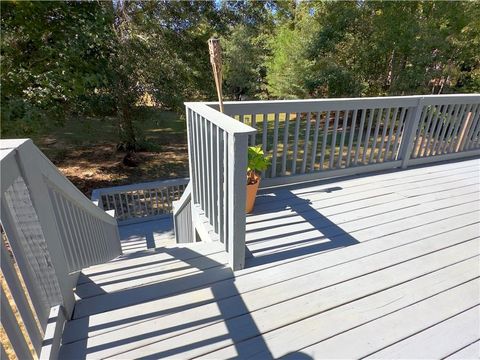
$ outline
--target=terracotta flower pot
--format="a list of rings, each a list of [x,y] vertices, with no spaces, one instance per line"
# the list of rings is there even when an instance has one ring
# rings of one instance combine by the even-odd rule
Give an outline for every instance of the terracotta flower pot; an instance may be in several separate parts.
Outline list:
[[[257,181],[253,184],[248,184],[247,186],[246,199],[246,213],[251,213],[253,210],[257,192],[259,187],[260,179],[260,177],[256,177]]]

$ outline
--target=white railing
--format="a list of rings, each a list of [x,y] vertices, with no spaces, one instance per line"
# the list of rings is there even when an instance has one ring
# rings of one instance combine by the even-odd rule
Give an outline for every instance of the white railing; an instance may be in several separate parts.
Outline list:
[[[191,183],[189,183],[184,192],[179,200],[173,203],[173,210],[174,230],[177,243],[189,243],[197,241],[194,237],[192,222],[191,201]]]
[[[240,269],[244,267],[245,251],[245,215],[247,148],[248,138],[257,132],[254,129],[235,120],[202,103],[186,103],[190,176],[191,182],[191,210],[192,226],[195,231],[194,237],[198,236],[205,241],[217,240],[225,244],[225,249],[229,255],[230,266],[234,269]]]
[[[245,247],[245,201],[247,145],[261,145],[264,151],[272,160],[271,166],[264,172],[261,186],[265,187],[395,168],[405,168],[409,165],[480,155],[480,94],[462,95],[415,96],[369,98],[307,100],[224,102],[225,115],[219,112],[217,103],[186,103],[190,170],[192,185],[191,220],[182,214],[177,220],[185,223],[177,225],[183,230],[192,225],[194,232],[190,239],[217,240],[225,243],[234,269],[243,268]]]
[[[105,188],[95,189],[92,193],[92,200],[100,207],[105,210],[114,210],[116,218],[120,224],[125,224],[152,220],[171,215],[173,207],[173,202],[178,200],[182,195],[189,181],[187,177],[186,178],[172,179]]]
[[[41,152],[33,144],[31,140],[0,140],[1,178],[1,222],[8,239],[9,251],[2,239],[2,256],[1,269],[27,331],[36,355],[42,358],[56,358],[64,322],[71,317],[75,301],[73,292],[80,269],[93,265],[103,263],[121,254],[120,242],[116,220],[96,206],[71,184]],[[33,356],[15,318],[2,287],[2,325],[19,359],[29,359]],[[19,273],[27,289],[23,288]]]
[[[272,160],[272,164],[263,176],[262,187],[300,181],[386,169],[432,161],[439,161],[464,156],[478,155],[479,143],[480,94],[466,95],[449,95],[307,100],[224,102],[225,113],[257,129],[257,133],[249,138],[249,144],[261,145]],[[216,108],[216,104],[210,103],[212,107]]]

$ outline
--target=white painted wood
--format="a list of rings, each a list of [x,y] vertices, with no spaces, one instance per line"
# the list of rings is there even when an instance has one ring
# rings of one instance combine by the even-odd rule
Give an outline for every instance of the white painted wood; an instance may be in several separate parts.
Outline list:
[[[235,318],[245,313],[263,309],[271,305],[279,306],[282,301],[295,298],[302,294],[314,298],[314,294],[309,294],[316,289],[325,288],[315,297],[323,299],[322,307],[332,306],[336,302],[348,302],[366,293],[373,292],[377,289],[388,288],[389,281],[394,281],[401,283],[404,277],[413,276],[404,273],[409,264],[402,264],[388,269],[383,274],[377,273],[371,279],[362,277],[357,278],[350,273],[346,276],[353,276],[351,282],[342,282],[343,274],[339,271],[329,270],[325,273],[308,273],[303,277],[294,277],[286,282],[277,282],[268,287],[264,287],[252,292],[243,293],[240,299],[238,294],[234,297],[229,297],[224,300],[217,300],[196,308],[186,310],[180,314],[170,314],[154,320],[150,323],[143,322],[129,328],[128,334],[121,330],[114,333],[106,333],[102,336],[92,338],[88,345],[93,348],[113,338],[117,339],[135,337],[134,343],[128,343],[99,351],[91,356],[110,356],[133,347],[137,347],[155,343],[159,341],[171,338],[170,344],[176,340],[172,337],[189,333],[206,325],[219,325],[224,321]],[[467,271],[475,267],[475,261],[459,264],[458,269],[447,283],[440,284],[442,288],[446,288],[460,277],[468,279],[472,277]],[[164,333],[160,331],[154,338],[141,336],[151,330],[154,322],[157,329],[178,329],[171,333]],[[440,275],[434,275],[422,282],[426,285],[445,276],[448,271],[440,270]],[[193,325],[184,330],[181,325],[187,317]],[[228,310],[219,319],[219,308]],[[337,283],[333,289],[326,286],[329,282]],[[67,345],[72,352],[79,344]],[[241,301],[248,305],[248,309],[240,305]],[[317,281],[324,278],[328,279],[326,283]],[[400,278],[395,274],[399,272],[403,274]],[[397,258],[396,261],[401,262],[402,258]],[[377,281],[381,278],[388,281]],[[368,274],[368,268],[364,270]],[[352,288],[358,290],[352,292]],[[341,289],[346,289],[342,293]]]
[[[368,356],[369,352],[385,345],[396,341],[407,335],[411,335],[472,306],[476,304],[475,295],[475,289],[479,285],[475,279],[463,285],[460,285],[450,290],[417,303],[398,311],[345,333],[339,335],[310,347],[302,349],[306,354],[316,357],[320,354],[331,358],[335,357],[350,358],[351,356],[358,357]],[[304,331],[311,331],[313,323],[305,326]],[[350,346],[346,347],[341,345],[346,338]],[[378,336],[378,328],[382,328],[382,336]],[[351,320],[346,317],[349,313],[338,320]]]
[[[228,358],[235,356],[264,358],[268,356],[268,351],[274,351],[274,358],[283,355],[277,351],[277,347],[290,349],[293,344],[298,345],[297,340],[306,341],[311,341],[312,335],[319,331],[311,328],[313,321],[318,330],[319,320],[314,317],[321,316],[322,312],[338,304],[338,297],[334,296],[334,304],[327,302],[327,296],[323,296],[320,289],[317,294],[311,293],[306,296],[296,298],[265,308],[260,311],[252,311],[247,316],[237,317],[228,322],[229,333],[233,331],[235,335],[222,337],[225,333],[226,325],[221,323],[217,324],[160,342],[156,342],[121,354],[126,357],[157,356],[163,356],[173,349],[178,349],[172,356],[188,358],[204,355],[211,358]],[[449,300],[460,294],[467,295],[452,308],[451,312],[473,302],[472,286],[464,286],[460,292],[454,291]],[[421,262],[439,269],[448,258],[452,259],[448,249],[439,254],[439,259]],[[273,341],[278,328],[283,337],[273,343],[269,341],[267,345],[259,346],[256,337],[261,333],[271,332],[262,336]],[[475,251],[476,244],[455,247],[450,250],[458,254],[467,251]],[[424,274],[425,268],[417,269],[420,262],[417,258],[409,268],[417,275]],[[190,343],[199,344],[194,347],[189,347],[184,350],[177,347],[185,342],[187,338]],[[359,287],[352,284],[346,292],[350,292],[356,289],[365,294]],[[233,344],[233,336],[237,346],[231,346],[216,353],[211,352]],[[351,307],[355,313],[366,308],[353,305]],[[365,319],[371,318],[377,315],[363,311]],[[341,323],[343,327],[348,321],[349,317],[343,315]],[[293,324],[294,330],[284,331],[285,325]],[[308,323],[308,331],[301,330],[304,322]],[[364,298],[364,304],[371,308],[371,302]],[[398,274],[407,271],[396,271],[394,277],[398,280]],[[334,324],[333,318],[331,321],[323,321],[320,323]],[[238,346],[242,349],[241,354],[235,353]],[[380,309],[376,312],[384,314],[387,309]],[[207,340],[212,338],[216,339],[215,343]],[[394,309],[402,304],[393,304]],[[245,344],[238,343],[245,339]],[[440,255],[447,256],[442,259]],[[396,293],[396,298],[401,294]],[[255,326],[251,325],[253,320]],[[304,321],[300,319],[309,319]]]
[[[285,117],[286,116],[284,124],[283,143],[282,158],[282,162],[281,175],[284,176],[286,175],[286,169],[287,159],[289,144],[288,140],[289,138],[289,129],[290,113],[286,113]],[[264,152],[265,154],[265,149]]]
[[[296,165],[298,152],[298,148],[299,132],[301,120],[301,114],[299,111],[296,115],[294,132],[293,145],[293,151],[291,169],[291,173],[292,175],[296,174]]]
[[[34,359],[30,351],[25,337],[22,333],[19,325],[16,319],[12,309],[9,303],[3,287],[2,286],[0,290],[1,294],[1,304],[0,308],[1,312],[1,324],[12,346],[16,356],[20,359]]]
[[[277,170],[276,172],[277,158],[278,139],[279,127],[279,114],[277,113],[275,114],[274,123],[273,146],[272,150],[271,167],[271,176],[272,178],[276,176]]]
[[[461,360],[472,359],[478,359],[480,356],[480,340],[477,340],[477,341],[461,349],[447,357],[446,359],[452,359],[450,360],[456,359]]]
[[[359,276],[348,271],[358,261],[365,261],[356,268],[367,273],[370,265],[374,269],[383,268],[382,263],[377,261],[391,251],[403,251],[406,257],[415,255],[404,248],[418,242],[416,249],[423,251],[433,250],[422,240],[434,237],[428,242],[436,246],[447,245],[446,241],[461,241],[470,237],[475,237],[478,232],[478,208],[468,206],[448,208],[455,202],[450,202],[447,198],[458,198],[459,202],[469,199],[465,195],[478,193],[478,181],[469,181],[470,187],[460,188],[452,186],[445,194],[436,191],[412,198],[395,198],[397,191],[402,192],[402,182],[413,187],[413,183],[425,184],[424,189],[431,187],[427,180],[441,184],[442,177],[447,177],[446,181],[467,178],[470,171],[472,180],[478,168],[477,160],[428,167],[377,175],[378,181],[372,182],[372,177],[351,179],[338,181],[339,186],[349,190],[351,199],[340,195],[334,191],[320,194],[328,195],[330,201],[321,213],[329,217],[333,215],[341,220],[343,209],[348,211],[349,206],[358,206],[357,217],[363,210],[367,218],[372,214],[382,214],[387,210],[390,201],[391,209],[398,209],[408,215],[406,209],[417,201],[425,207],[426,214],[419,219],[413,211],[411,218],[402,220],[404,225],[391,228],[391,234],[384,235],[390,224],[384,224],[384,230],[375,232],[380,236],[358,244],[333,251],[306,253],[302,256],[287,258],[271,263],[261,264],[235,272],[235,287],[231,286],[233,279],[232,274],[226,277],[219,278],[217,270],[211,269],[206,270],[209,280],[200,276],[195,280],[191,279],[189,286],[194,287],[194,291],[164,293],[161,282],[156,285],[150,284],[150,291],[157,293],[161,298],[89,316],[89,322],[92,327],[88,332],[92,336],[90,341],[92,354],[111,354],[120,351],[123,356],[124,350],[151,340],[152,344],[163,346],[179,356],[176,349],[183,343],[182,338],[197,332],[205,331],[215,323],[220,326],[223,316],[219,319],[219,309],[231,309],[228,316],[236,316],[238,310],[245,309],[244,305],[233,306],[233,299],[241,297],[248,310],[256,314],[254,302],[261,308],[265,306],[263,301],[282,302],[282,296],[288,297],[308,290],[308,286],[321,287],[325,283],[312,280],[316,271],[323,274],[322,279],[336,280],[343,283],[352,281]],[[392,278],[399,282],[398,275],[410,271],[416,271],[419,267],[408,262],[416,261],[423,266],[432,262],[419,258],[404,263],[405,270],[391,268]],[[200,304],[201,308],[193,307],[190,311],[173,314],[162,313],[160,309],[170,309],[179,306],[191,304],[193,298]],[[317,185],[310,190],[303,185],[293,189],[294,193],[307,198],[322,188],[327,189],[332,185]],[[387,198],[380,200],[381,196],[371,197],[362,189],[367,186],[371,189],[389,187],[396,191],[384,194]],[[111,318],[128,319],[128,331],[122,330],[122,322],[112,322]],[[381,281],[369,281],[366,276],[364,281],[375,286],[388,286]],[[439,269],[454,259],[446,254],[447,262],[441,261],[437,262]],[[448,282],[426,280],[426,284],[442,284],[448,289]],[[396,252],[390,254],[393,260],[401,262],[403,258]],[[458,270],[459,276],[471,276],[473,272],[466,270]],[[110,343],[113,338],[125,339],[107,347],[100,344]],[[368,229],[360,239],[368,239],[373,229]],[[146,322],[142,320],[142,315],[148,318],[154,311],[158,314]],[[472,256],[472,251],[460,251],[459,256]],[[359,284],[351,287],[361,292],[365,287]],[[74,321],[78,334],[81,318]],[[353,196],[359,196],[362,200],[356,205]],[[472,259],[469,266],[476,266],[478,259]],[[262,215],[248,216],[249,221],[256,219]],[[352,280],[342,280],[335,276],[346,276]],[[276,216],[278,212],[274,211],[264,216]],[[411,285],[422,289],[429,287],[416,284]],[[191,320],[187,327],[183,326],[186,318]],[[364,303],[372,305],[371,299],[367,297]],[[152,328],[158,329],[158,334],[151,334]],[[195,347],[202,346],[188,339]],[[177,345],[166,347],[175,340]],[[269,295],[257,296],[262,291]],[[84,302],[90,306],[96,305],[92,302]],[[443,216],[435,216],[440,210]],[[409,223],[413,217],[417,223]],[[454,277],[449,276],[450,281],[456,281]],[[297,306],[293,311],[305,308]],[[325,270],[337,275],[328,275]],[[418,294],[415,290],[407,294]],[[370,208],[368,203],[378,207]],[[300,283],[300,277],[307,279]],[[390,302],[398,295],[392,295]],[[333,300],[339,293],[334,292]],[[80,340],[75,347],[82,345]],[[279,289],[274,292],[272,286]],[[153,269],[155,264],[148,265]],[[451,178],[447,178],[449,170]],[[375,223],[375,217],[370,223]],[[445,274],[451,274],[445,269]],[[210,289],[215,289],[214,295]],[[215,336],[210,332],[210,338]],[[430,203],[436,204],[431,208]],[[109,356],[120,357],[116,354]],[[110,306],[114,305],[110,299]],[[350,290],[345,294],[351,294]]]
[[[382,103],[386,107],[404,106],[406,107],[415,106],[419,97],[425,97],[425,105],[438,105],[446,102],[454,104],[459,103],[479,103],[480,101],[478,94],[453,94],[449,95],[424,95],[385,97],[344,98],[328,99],[281,100],[253,101],[225,102],[225,112],[230,115],[233,114],[246,114],[250,113],[253,106],[259,112],[287,112],[310,111],[343,110],[347,105],[351,108],[365,109],[369,109],[377,107]],[[214,103],[207,103],[205,104],[218,110],[218,106]]]
[[[315,125],[313,137],[312,153],[310,163],[310,172],[313,172],[315,169],[315,165],[317,157],[317,150],[318,144],[319,130],[321,114],[321,112],[317,112],[316,115]]]
[[[375,152],[378,139],[380,125],[382,121],[384,109],[382,108],[381,108],[377,110],[377,115],[375,128],[373,137],[373,141],[372,145],[370,149],[370,154],[368,164],[373,163],[373,160],[375,156]]]
[[[478,305],[468,310],[445,320],[421,332],[394,344],[369,356],[369,358],[383,359],[388,358],[443,358],[477,340],[479,335],[480,323],[480,309]]]
[[[391,160],[398,160],[398,151],[403,137],[402,134],[403,130],[405,126],[405,121],[406,117],[407,109],[406,107],[403,107],[401,112],[400,115],[399,122],[397,128],[393,149],[391,157]]]
[[[229,263],[233,270],[238,270],[243,268],[245,264],[245,209],[246,197],[245,170],[247,167],[247,138],[242,134],[236,134],[229,137],[228,150],[229,155],[228,182],[228,226],[227,249],[229,256]]]
[[[3,241],[1,241],[1,266],[2,274],[5,278],[10,292],[27,331],[33,346],[36,352],[39,353],[43,337],[29,303],[11,259]],[[0,306],[8,306],[3,304]]]
[[[387,134],[387,130],[389,126],[390,120],[390,118],[391,108],[388,108],[385,117],[383,124],[383,128],[380,142],[379,144],[379,148],[376,160],[377,164],[380,160],[384,149],[385,142],[385,138]]]
[[[324,166],[325,157],[326,153],[326,148],[327,144],[328,134],[330,123],[330,111],[327,111],[327,112],[325,116],[325,121],[323,131],[322,148],[320,164],[320,170],[322,170]]]
[[[368,124],[367,127],[365,141],[363,148],[362,161],[363,165],[367,163],[366,159],[367,153],[368,148],[369,150],[369,145],[371,132],[375,110],[376,109],[370,109],[369,114]]]
[[[301,173],[305,173],[306,171],[307,159],[308,155],[308,151],[310,143],[310,136],[311,118],[311,114],[309,111],[306,115],[306,125],[304,141],[303,154],[303,156],[301,168]]]
[[[334,167],[335,153],[336,146],[337,128],[338,130],[339,116],[340,110],[335,111],[335,116],[333,126],[333,130],[332,134],[330,151],[329,158],[329,169],[333,169]]]
[[[58,305],[51,308],[48,324],[45,331],[45,336],[39,359],[45,359],[54,360],[59,358],[59,353],[61,342],[64,325],[66,320],[63,308],[59,305]]]

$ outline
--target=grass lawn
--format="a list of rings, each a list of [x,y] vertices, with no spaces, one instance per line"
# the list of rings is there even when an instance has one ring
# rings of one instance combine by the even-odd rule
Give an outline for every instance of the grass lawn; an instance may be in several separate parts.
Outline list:
[[[172,112],[164,112],[154,108],[144,108],[139,119],[136,123],[140,133],[148,145],[146,151],[139,152],[137,157],[141,160],[138,167],[127,167],[121,163],[125,153],[116,151],[117,139],[117,126],[114,118],[72,118],[67,120],[64,126],[46,130],[41,134],[33,138],[34,142],[65,175],[84,193],[90,196],[92,189],[133,183],[143,181],[151,181],[166,178],[183,177],[188,176],[188,159],[186,141],[185,121],[177,114]]]

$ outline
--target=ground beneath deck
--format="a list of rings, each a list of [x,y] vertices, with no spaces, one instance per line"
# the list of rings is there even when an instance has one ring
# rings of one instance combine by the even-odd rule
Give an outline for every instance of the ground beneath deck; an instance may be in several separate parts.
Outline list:
[[[130,252],[112,262],[86,270],[80,279],[76,294],[82,299],[77,302],[73,320],[66,324],[60,358],[196,358],[221,359],[233,357],[265,359],[283,357],[294,359],[325,358],[478,358],[480,353],[479,271],[480,235],[480,160],[470,160],[334,181],[303,184],[264,191],[258,198],[254,214],[247,218],[247,245],[250,253],[246,268],[233,274],[226,266],[226,258],[216,243],[197,243],[181,247],[169,246]]]

